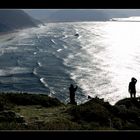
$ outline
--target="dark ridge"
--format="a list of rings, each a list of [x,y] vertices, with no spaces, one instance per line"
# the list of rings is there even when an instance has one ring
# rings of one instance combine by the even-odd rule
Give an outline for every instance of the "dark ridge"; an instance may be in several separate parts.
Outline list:
[[[39,22],[28,15],[28,14],[21,10],[9,9],[11,10],[4,9],[2,10],[1,8],[0,13],[0,32],[8,32],[20,29],[31,27],[37,27],[37,26]]]
[[[1,93],[0,96],[0,104],[2,109],[2,104],[4,105],[5,107],[5,105],[11,103],[9,104],[20,105],[40,105],[46,107],[50,107],[62,105],[62,104],[58,99],[49,97],[49,96],[42,94],[35,94],[19,93]],[[3,103],[5,102],[5,104],[4,104]]]

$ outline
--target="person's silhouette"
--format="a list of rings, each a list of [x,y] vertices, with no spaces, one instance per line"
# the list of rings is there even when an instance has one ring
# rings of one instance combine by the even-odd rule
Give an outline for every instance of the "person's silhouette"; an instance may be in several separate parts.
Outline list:
[[[69,88],[70,96],[70,104],[77,104],[75,101],[75,93],[78,87],[76,85],[75,89],[74,86],[71,84]]]
[[[130,97],[133,98],[134,97],[135,99],[136,95],[136,87],[135,86],[137,82],[137,79],[133,77],[131,79],[131,83],[130,81],[128,90],[130,94]]]

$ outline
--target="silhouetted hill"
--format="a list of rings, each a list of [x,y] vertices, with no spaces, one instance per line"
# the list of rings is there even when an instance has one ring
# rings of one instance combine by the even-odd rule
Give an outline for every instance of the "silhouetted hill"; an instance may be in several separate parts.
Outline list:
[[[140,109],[140,97],[135,98],[133,99],[134,98],[130,99],[132,98],[126,98],[118,101],[115,105],[125,107],[123,108],[131,109],[135,109],[133,108],[138,109]]]
[[[140,16],[140,9],[31,9],[29,10],[25,10],[29,15],[37,19],[43,20],[47,22],[53,22],[76,21],[107,21],[111,19],[112,18],[125,18],[133,16]]]
[[[33,27],[37,26],[38,22],[39,21],[37,21],[28,15],[28,14],[21,10],[0,10],[0,32],[5,32],[9,31],[7,32],[12,31],[18,29],[26,28],[29,27]]]

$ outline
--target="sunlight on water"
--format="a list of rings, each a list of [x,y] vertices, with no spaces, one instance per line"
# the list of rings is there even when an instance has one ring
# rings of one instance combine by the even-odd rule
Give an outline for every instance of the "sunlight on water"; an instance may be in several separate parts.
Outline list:
[[[108,75],[110,75],[111,79],[110,78],[111,82],[110,88],[116,88],[116,91],[109,95],[113,102],[111,103],[113,103],[119,99],[126,97],[129,97],[128,90],[128,84],[130,81],[131,77],[135,76],[138,80],[136,87],[137,87],[137,94],[139,97],[140,91],[140,81],[139,83],[140,77],[140,38],[139,40],[140,34],[140,23],[124,22],[111,22],[109,23],[108,23],[100,29],[104,34],[102,39],[102,43],[106,49],[104,53],[106,53],[106,57],[102,56],[104,60],[104,63],[108,65],[108,67],[103,67],[104,71],[108,71]],[[91,31],[94,32],[94,30]]]
[[[78,103],[82,103],[87,100],[87,96],[89,95],[93,97],[97,96],[104,99],[112,104],[116,103],[119,100],[129,96],[128,89],[128,85],[132,77],[137,78],[137,96],[140,96],[140,26],[140,22],[72,22],[70,23],[49,23],[42,27],[23,30],[18,32],[14,35],[5,37],[0,39],[0,70],[1,90],[5,91],[9,90],[20,91],[24,90],[50,94],[65,102],[69,100],[68,88],[71,83],[77,84],[79,88],[77,89],[76,99]],[[79,33],[79,37],[74,37],[75,33]]]
[[[140,32],[140,23],[129,23],[125,22],[127,23],[118,23],[114,26],[116,26],[116,28],[112,26],[108,26],[108,27],[104,29],[108,31],[109,38],[108,39],[109,45],[110,47],[108,48],[110,53],[110,60],[109,60],[111,65],[110,68],[115,74],[113,77],[113,85],[117,85],[120,90],[120,94],[124,94],[124,98],[127,94],[127,89],[128,83],[133,76],[137,78],[138,79],[137,88],[138,95],[139,95],[140,89],[140,81],[139,83],[140,77],[140,73],[139,75],[140,67],[140,56],[139,58],[140,52],[140,38],[139,40]]]

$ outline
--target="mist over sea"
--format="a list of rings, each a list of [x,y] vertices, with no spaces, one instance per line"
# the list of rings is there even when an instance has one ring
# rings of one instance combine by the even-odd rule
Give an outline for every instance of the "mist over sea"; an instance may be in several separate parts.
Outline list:
[[[71,83],[79,87],[76,93],[76,100],[78,104],[83,103],[88,100],[87,96],[89,95],[93,97],[97,96],[113,104],[119,100],[130,96],[128,92],[128,84],[132,77],[136,77],[138,81],[136,87],[138,97],[140,94],[140,22],[113,22],[76,22],[54,23],[46,23],[45,26],[41,26],[37,28],[31,28],[12,33],[5,35],[1,35],[0,40],[0,92],[27,92],[36,94],[41,93],[57,98],[65,103],[69,102],[69,91],[68,89]],[[77,32],[80,36],[74,36]]]

